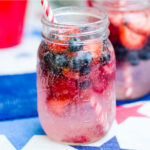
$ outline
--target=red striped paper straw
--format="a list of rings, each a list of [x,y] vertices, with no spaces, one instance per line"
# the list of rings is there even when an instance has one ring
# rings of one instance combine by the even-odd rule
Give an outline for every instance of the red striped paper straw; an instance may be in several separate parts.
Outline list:
[[[89,7],[93,7],[93,0],[87,0],[87,4]]]
[[[52,22],[56,22],[56,20],[54,16],[54,14],[47,0],[41,0],[41,3],[44,9],[49,21]]]

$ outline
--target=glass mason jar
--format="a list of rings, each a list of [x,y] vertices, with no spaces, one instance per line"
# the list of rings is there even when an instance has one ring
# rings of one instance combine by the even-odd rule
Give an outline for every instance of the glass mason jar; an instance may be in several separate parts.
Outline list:
[[[108,35],[108,19],[106,14],[102,11],[93,8],[79,7],[67,7],[53,10],[58,23],[49,23],[45,16],[42,19],[43,28],[42,32],[43,38],[38,50],[37,77],[38,101],[38,111],[40,120],[44,130],[51,139],[59,142],[77,144],[90,143],[98,140],[107,133],[113,122],[115,114],[115,57],[113,48],[109,40],[107,39]]]
[[[117,80],[116,84],[117,92],[117,99],[122,100],[134,99],[139,98],[145,95],[150,92],[150,76],[149,78],[150,70],[150,66],[149,68],[150,62],[150,1],[148,0],[100,0],[96,0],[92,3],[94,7],[103,8],[107,11],[109,17],[110,23],[110,39],[113,44],[115,50],[117,62]]]

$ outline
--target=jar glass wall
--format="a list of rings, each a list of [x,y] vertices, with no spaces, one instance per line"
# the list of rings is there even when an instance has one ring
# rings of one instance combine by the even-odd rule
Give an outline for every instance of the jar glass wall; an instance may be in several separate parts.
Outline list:
[[[102,11],[96,9],[83,7],[67,7],[56,9],[54,12],[56,19],[58,23],[49,23],[44,15],[42,19],[43,27],[42,33],[43,39],[38,50],[37,77],[38,101],[38,111],[40,120],[44,130],[51,139],[59,142],[77,144],[82,144],[97,141],[107,133],[113,122],[115,114],[115,57],[113,48],[109,40],[107,39],[108,35],[108,19],[106,14]]]

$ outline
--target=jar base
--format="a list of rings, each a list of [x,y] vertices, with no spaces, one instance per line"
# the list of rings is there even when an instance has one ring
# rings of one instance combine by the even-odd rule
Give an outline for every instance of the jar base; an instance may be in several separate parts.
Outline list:
[[[110,126],[107,131],[106,131],[101,135],[102,136],[97,139],[90,142],[79,143],[67,142],[63,142],[54,140],[50,137],[47,135],[47,136],[50,140],[59,144],[67,145],[80,146],[84,146],[88,144],[94,143],[100,141],[108,135],[113,126],[115,122],[114,120]]]

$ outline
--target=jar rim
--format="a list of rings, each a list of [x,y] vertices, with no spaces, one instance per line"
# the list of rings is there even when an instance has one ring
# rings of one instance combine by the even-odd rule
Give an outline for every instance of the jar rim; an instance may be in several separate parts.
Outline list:
[[[150,8],[150,0],[127,0],[120,2],[117,0],[104,0],[98,1],[100,0],[94,0],[93,4],[94,3],[95,3],[94,6],[98,3],[102,5],[103,6],[105,10],[118,11],[132,11],[141,10],[145,9]]]
[[[70,7],[63,7],[55,9],[54,12],[56,18],[58,22],[62,22],[61,23],[49,22],[46,15],[43,15],[42,19],[43,27],[42,34],[43,38],[54,43],[56,43],[57,40],[53,39],[53,37],[60,39],[70,38],[75,37],[79,37],[85,40],[87,40],[87,38],[94,38],[94,37],[100,40],[103,38],[107,38],[109,34],[108,28],[109,24],[108,16],[106,12],[97,8],[83,7],[72,6]],[[82,32],[75,32],[72,30],[74,29],[78,29]],[[71,32],[71,34],[68,34],[70,31],[73,31],[73,33]],[[53,36],[48,36],[51,34],[55,36],[51,37]],[[86,29],[86,30],[83,29],[87,28]],[[65,22],[66,24],[63,23]],[[60,42],[62,45],[61,41]]]
[[[98,19],[100,20],[88,23],[84,23],[79,25],[80,24],[62,24],[54,22],[49,22],[46,15],[44,14],[41,21],[44,25],[55,28],[62,28],[60,29],[67,28],[77,27],[78,28],[87,26],[91,26],[96,24],[100,24],[106,22],[107,25],[109,23],[108,18],[108,16],[106,12],[102,9],[101,10],[96,8],[87,7],[81,6],[69,6],[71,7],[67,6],[69,7],[62,7],[54,9],[53,11],[56,16],[57,12],[61,11],[70,10],[77,10],[81,9],[85,11],[89,10],[94,11],[95,11],[100,14],[101,13],[104,15],[102,16],[93,14],[98,18],[96,19],[100,18]],[[76,11],[75,13],[78,15],[80,14]]]

